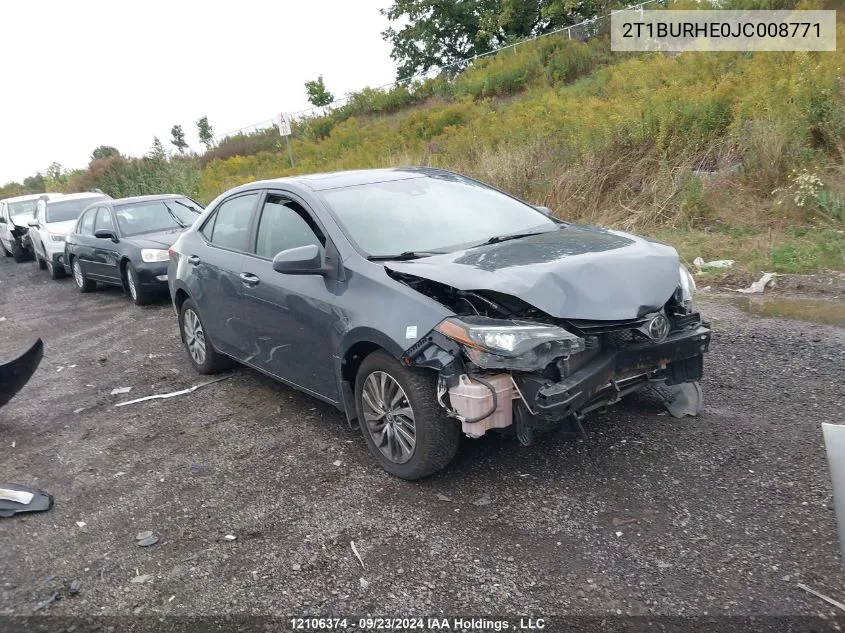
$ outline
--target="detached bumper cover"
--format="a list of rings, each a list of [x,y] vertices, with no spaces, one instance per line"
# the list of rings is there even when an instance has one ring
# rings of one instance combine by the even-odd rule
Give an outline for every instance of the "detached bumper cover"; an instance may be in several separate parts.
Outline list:
[[[702,326],[697,329],[674,333],[661,343],[646,343],[631,345],[622,350],[602,352],[591,361],[561,381],[556,383],[531,375],[524,375],[518,381],[526,399],[538,416],[548,419],[561,419],[589,408],[592,403],[607,400],[647,381],[648,375],[658,372],[671,384],[701,380],[703,370],[703,354],[708,352],[711,334],[708,328]]]
[[[37,368],[43,356],[43,344],[40,337],[27,351],[17,358],[0,365],[0,408],[4,405],[26,384]]]

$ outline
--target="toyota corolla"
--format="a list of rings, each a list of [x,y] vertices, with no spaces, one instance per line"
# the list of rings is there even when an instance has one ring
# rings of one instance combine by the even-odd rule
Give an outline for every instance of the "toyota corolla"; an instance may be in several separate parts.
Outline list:
[[[546,431],[565,425],[581,430],[584,415],[652,384],[668,396],[673,414],[697,414],[701,407],[700,379],[711,333],[693,307],[694,283],[672,247],[621,232],[569,223],[552,217],[548,209],[536,207],[467,177],[436,169],[407,168],[321,174],[250,183],[219,196],[171,248],[168,275],[170,290],[187,355],[199,373],[216,373],[235,360],[334,405],[359,424],[370,451],[385,470],[404,479],[418,479],[444,468],[455,455],[461,433],[477,439],[490,430],[511,434],[526,445]]]

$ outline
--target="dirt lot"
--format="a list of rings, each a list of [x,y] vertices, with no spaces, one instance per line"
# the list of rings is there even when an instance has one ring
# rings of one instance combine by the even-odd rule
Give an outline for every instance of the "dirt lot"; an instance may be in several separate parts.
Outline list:
[[[56,496],[55,508],[47,513],[0,520],[0,614],[323,614],[430,615],[677,614],[834,614],[836,610],[795,586],[801,581],[841,601],[845,595],[845,572],[840,568],[836,527],[820,423],[843,421],[845,406],[845,330],[830,326],[749,316],[718,300],[699,303],[716,332],[705,379],[706,412],[698,419],[674,420],[644,397],[592,416],[586,441],[559,434],[527,449],[499,436],[466,442],[454,464],[436,477],[414,484],[392,478],[375,466],[360,435],[337,411],[243,367],[228,379],[185,396],[115,408],[115,402],[192,386],[205,380],[194,373],[179,342],[174,314],[166,299],[147,309],[136,308],[115,288],[81,296],[70,279],[55,283],[34,266],[0,258],[0,357],[7,359],[38,335],[46,342],[45,358],[32,381],[0,413],[0,480],[38,486]],[[151,547],[136,546],[135,535],[151,529],[160,541]],[[112,396],[112,388],[132,386],[130,394]],[[354,542],[365,567],[352,552]]]

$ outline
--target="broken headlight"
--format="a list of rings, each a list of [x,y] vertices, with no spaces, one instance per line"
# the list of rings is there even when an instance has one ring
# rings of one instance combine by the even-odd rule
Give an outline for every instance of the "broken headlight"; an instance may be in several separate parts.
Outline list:
[[[583,339],[557,326],[525,321],[495,319],[477,316],[449,317],[435,327],[435,330],[461,344],[470,360],[483,369],[496,368],[529,371],[538,370],[559,358],[583,351],[586,347]]]
[[[692,311],[693,300],[696,287],[695,281],[691,274],[688,271],[685,266],[681,265],[679,270],[680,278],[681,302],[688,312]]]

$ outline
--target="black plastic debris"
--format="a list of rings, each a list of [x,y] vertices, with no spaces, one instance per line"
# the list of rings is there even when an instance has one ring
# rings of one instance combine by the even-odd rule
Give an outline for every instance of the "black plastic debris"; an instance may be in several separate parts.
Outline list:
[[[5,484],[0,484],[0,517],[10,517],[18,513],[29,512],[43,512],[51,509],[54,502],[53,496],[38,489],[14,484]]]
[[[43,344],[40,337],[27,351],[17,358],[5,363],[0,363],[0,407],[6,404],[29,380],[38,366],[43,356]]]

